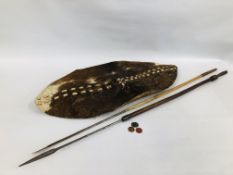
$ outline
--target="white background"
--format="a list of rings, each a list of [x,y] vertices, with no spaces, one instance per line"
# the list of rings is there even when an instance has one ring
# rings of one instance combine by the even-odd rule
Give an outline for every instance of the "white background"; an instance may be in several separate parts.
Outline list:
[[[211,175],[228,175],[233,174],[233,137],[232,100],[233,78],[232,74],[233,38],[233,2],[229,0],[220,1],[216,0],[179,0],[175,1],[161,0],[154,1],[150,0],[127,0],[123,1],[117,0],[65,0],[37,0],[0,0],[0,134],[0,175],[49,175],[53,174],[60,175],[66,174],[71,175],[115,174],[119,175],[140,174],[150,175],[154,174],[167,175]],[[46,159],[21,168],[16,167],[21,163],[32,157],[30,153],[49,143],[108,115],[88,120],[69,120],[50,117],[38,111],[33,102],[36,95],[48,84],[75,69],[108,62],[115,60],[125,60],[148,61],[163,63],[176,64],[179,69],[177,84],[213,67],[217,67],[221,70],[228,69],[230,73],[216,82],[205,86],[183,97],[140,116],[136,119],[145,131],[142,135],[128,133],[127,128],[131,122],[121,124],[71,146]]]

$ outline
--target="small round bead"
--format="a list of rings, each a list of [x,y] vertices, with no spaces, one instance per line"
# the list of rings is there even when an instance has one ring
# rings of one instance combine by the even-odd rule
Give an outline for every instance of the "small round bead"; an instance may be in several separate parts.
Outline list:
[[[128,130],[130,132],[134,132],[135,129],[133,127],[129,127]]]
[[[138,133],[142,133],[143,132],[142,128],[136,128],[136,132]]]
[[[139,126],[140,125],[136,122],[132,122],[131,125],[131,126],[135,128]]]

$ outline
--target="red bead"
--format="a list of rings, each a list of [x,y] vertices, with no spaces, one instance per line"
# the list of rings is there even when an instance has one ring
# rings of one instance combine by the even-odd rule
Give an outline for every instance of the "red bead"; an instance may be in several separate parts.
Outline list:
[[[142,128],[136,128],[136,132],[138,133],[142,133],[143,132]]]

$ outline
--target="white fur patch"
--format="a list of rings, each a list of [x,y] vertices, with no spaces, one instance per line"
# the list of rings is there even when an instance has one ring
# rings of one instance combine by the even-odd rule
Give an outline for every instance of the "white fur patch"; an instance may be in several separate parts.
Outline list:
[[[54,84],[55,85],[50,85],[41,92],[37,97],[35,101],[36,104],[42,112],[45,112],[50,110],[51,108],[51,104],[52,98],[58,91],[59,87],[66,83],[69,83],[67,82],[60,82],[62,83]],[[73,82],[71,81],[70,81],[68,82]]]

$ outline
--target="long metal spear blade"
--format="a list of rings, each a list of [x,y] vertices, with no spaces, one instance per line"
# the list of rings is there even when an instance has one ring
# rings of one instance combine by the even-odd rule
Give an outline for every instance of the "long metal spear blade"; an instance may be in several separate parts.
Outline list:
[[[57,151],[59,150],[55,148],[56,149],[52,149],[45,152],[27,161],[19,165],[19,167],[21,167],[28,164],[38,160],[44,158],[53,154]]]
[[[118,116],[126,112],[127,111],[123,110],[109,117],[95,123],[89,126],[67,136],[48,145],[33,153],[34,154],[36,154],[45,150],[66,140],[79,134],[92,128],[105,122]]]
[[[138,108],[154,100],[170,93],[191,83],[216,71],[218,69],[216,68],[209,70],[193,78],[178,85],[174,87],[164,91],[151,97],[146,99],[127,108],[109,117],[99,121],[89,126],[71,134],[65,137],[50,144],[44,147],[33,153],[34,154],[41,152],[42,152],[47,149],[70,138],[82,133],[88,130],[105,122],[118,116],[125,113]]]
[[[93,131],[83,136],[72,141],[58,147],[47,151],[27,161],[20,165],[18,166],[20,167],[33,162],[38,160],[44,158],[53,154],[57,151],[74,143],[90,136],[98,132],[103,130],[116,124],[122,121],[121,120],[120,118],[119,120],[118,120],[107,125],[103,127]]]

